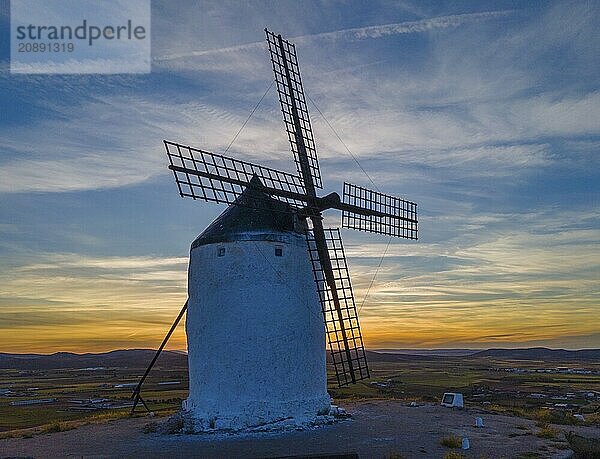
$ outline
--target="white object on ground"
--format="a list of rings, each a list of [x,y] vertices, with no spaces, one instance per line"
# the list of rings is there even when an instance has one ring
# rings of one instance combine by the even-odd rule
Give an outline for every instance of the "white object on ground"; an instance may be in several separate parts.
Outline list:
[[[583,415],[581,414],[574,414],[573,416],[577,419],[583,422],[585,421],[585,419]]]
[[[464,401],[462,393],[453,393],[449,392],[444,394],[442,400],[441,405],[447,407],[464,408]]]
[[[463,450],[467,450],[470,449],[470,443],[468,438],[466,437],[465,436],[462,440],[462,446],[461,446]]]

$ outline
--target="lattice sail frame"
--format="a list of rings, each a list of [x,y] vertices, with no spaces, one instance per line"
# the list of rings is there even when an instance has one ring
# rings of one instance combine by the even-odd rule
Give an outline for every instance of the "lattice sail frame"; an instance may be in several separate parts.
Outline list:
[[[265,187],[277,190],[303,195],[304,188],[299,177],[288,173],[223,156],[169,141],[164,141],[165,146],[171,167],[181,196],[221,203],[232,204],[248,185],[253,176],[257,176]],[[279,196],[272,196],[296,207],[301,207],[305,205],[305,201]],[[186,170],[194,171],[202,175],[195,175]]]
[[[300,127],[299,135],[304,144],[311,175],[315,188],[322,188],[322,182],[315,143],[299,69],[298,61],[294,44],[265,29],[276,84],[286,130],[290,144],[300,176],[302,176],[298,143],[296,127],[291,110],[295,109],[299,119]],[[287,77],[288,73],[290,78],[292,87],[289,86]]]
[[[320,261],[315,239],[310,231],[307,235],[308,249],[313,269],[313,273],[322,310],[327,338],[337,380],[339,386],[344,386],[360,380],[369,378],[369,372],[351,282],[340,232],[338,228],[325,228],[325,235],[341,309],[344,327],[348,344],[348,351],[344,345],[340,322]],[[355,378],[352,380],[348,358],[349,351]]]
[[[378,212],[385,215],[366,215],[342,210],[342,227],[357,230],[416,240],[418,236],[417,204],[403,199],[344,182],[342,202],[368,210]]]

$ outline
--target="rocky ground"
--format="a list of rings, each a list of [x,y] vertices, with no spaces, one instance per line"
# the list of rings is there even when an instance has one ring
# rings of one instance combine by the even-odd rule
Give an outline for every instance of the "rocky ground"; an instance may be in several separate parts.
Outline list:
[[[408,406],[404,403],[387,400],[376,400],[343,404],[352,417],[327,426],[298,431],[248,433],[244,434],[204,434],[198,435],[161,433],[170,424],[167,419],[144,417],[123,419],[100,424],[90,424],[68,431],[37,435],[30,438],[11,438],[0,440],[0,457],[145,457],[180,457],[243,458],[327,455],[355,453],[362,458],[402,457],[407,458],[443,458],[451,449],[441,444],[443,438],[450,435],[469,438],[470,447],[468,451],[454,450],[469,458],[570,457],[571,452],[564,440],[564,432],[572,431],[585,437],[600,438],[600,428],[577,426],[554,426],[559,434],[554,438],[541,438],[537,435],[540,430],[531,420],[489,413],[474,409],[456,410],[434,405]],[[475,428],[475,417],[483,417],[485,427]]]

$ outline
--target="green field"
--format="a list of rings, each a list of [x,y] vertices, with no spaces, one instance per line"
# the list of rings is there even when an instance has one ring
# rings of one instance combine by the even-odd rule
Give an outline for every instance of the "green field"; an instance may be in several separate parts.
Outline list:
[[[598,424],[600,404],[600,364],[582,364],[503,361],[484,359],[463,359],[454,357],[439,359],[412,358],[406,361],[370,363],[371,379],[343,388],[336,387],[333,372],[329,372],[329,391],[335,402],[342,404],[346,399],[389,398],[421,402],[438,402],[445,391],[463,392],[467,405],[534,418],[546,418],[550,422],[573,423],[578,422],[572,415],[576,413],[585,415],[586,423]],[[92,370],[27,370],[23,371],[0,370],[0,389],[10,389],[10,394],[0,396],[0,435],[11,435],[11,431],[42,426],[46,429],[59,429],[82,423],[124,416],[128,415],[132,387],[114,387],[120,384],[129,384],[138,382],[142,369],[109,368]],[[159,368],[152,371],[143,392],[144,397],[151,409],[159,413],[175,412],[187,394],[187,368]],[[571,374],[504,371],[508,368],[518,368],[524,371],[542,367],[585,367],[592,370],[594,374]],[[31,405],[11,405],[12,401],[53,399],[50,403]],[[165,386],[159,382],[177,382]]]
[[[600,364],[577,364],[558,362],[549,363],[518,361],[494,360],[485,358],[473,359],[454,358],[428,359],[399,362],[371,362],[371,380],[342,388],[335,387],[334,373],[329,373],[330,395],[342,403],[344,399],[359,399],[372,397],[401,399],[407,402],[440,402],[443,392],[460,392],[464,394],[466,405],[530,418],[542,421],[569,424],[580,423],[572,414],[583,414],[586,424],[600,425]],[[564,367],[578,368],[582,366],[591,370],[592,375],[531,372],[537,369],[547,367],[553,368]],[[513,372],[504,370],[516,368],[524,372]]]
[[[114,387],[120,384],[130,384],[139,381],[141,370],[111,369],[90,371],[72,370],[47,370],[43,371],[29,370],[22,371],[0,370],[0,388],[9,388],[12,393],[8,396],[0,396],[0,432],[46,425],[69,421],[79,421],[84,422],[126,416],[130,410],[132,387]],[[165,369],[157,368],[150,377],[144,391],[144,397],[156,412],[173,411],[179,407],[183,398],[187,395],[187,368]],[[50,403],[30,405],[10,405],[15,402],[39,399],[56,399]],[[157,385],[161,381],[180,381],[180,384],[163,386]],[[91,404],[90,400],[103,400],[107,401]]]

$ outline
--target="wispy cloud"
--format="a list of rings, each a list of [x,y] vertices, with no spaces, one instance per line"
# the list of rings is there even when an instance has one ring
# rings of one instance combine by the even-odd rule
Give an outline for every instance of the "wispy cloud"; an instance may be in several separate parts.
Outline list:
[[[36,122],[32,125],[0,127],[0,132],[4,131],[0,146],[5,152],[15,152],[0,162],[0,191],[5,193],[30,191],[59,192],[120,187],[142,182],[165,171],[166,156],[163,151],[162,140],[167,138],[204,146],[223,147],[243,121],[243,115],[228,111],[216,106],[199,103],[162,103],[134,97],[103,97],[76,107],[53,106],[54,110],[65,111],[65,116]],[[252,135],[251,126],[244,139],[245,151],[257,151],[260,139],[267,138],[268,126],[260,127],[256,135]],[[31,139],[30,133],[32,129],[38,133],[35,139]],[[284,151],[288,148],[282,141],[280,151]],[[204,129],[199,133],[197,127],[200,123]]]
[[[295,43],[307,43],[322,40],[356,40],[375,39],[387,36],[414,33],[421,33],[439,29],[453,28],[465,24],[478,22],[506,16],[512,14],[514,10],[504,10],[500,11],[493,11],[443,16],[414,21],[344,29],[334,31],[285,38]],[[166,61],[184,58],[209,56],[217,54],[222,54],[243,52],[266,48],[266,43],[260,41],[222,48],[187,52],[154,57],[154,61],[158,63]]]
[[[491,344],[493,335],[512,333],[510,338],[497,340],[514,343],[553,338],[559,343],[562,335],[592,336],[597,330],[594,317],[598,314],[598,292],[597,278],[600,268],[596,249],[600,243],[599,214],[585,210],[562,212],[549,208],[539,212],[524,214],[456,216],[454,223],[462,226],[455,238],[441,243],[395,243],[390,246],[368,300],[361,312],[368,345],[378,347],[389,345],[395,338],[408,345],[416,336],[420,336],[422,346],[435,345],[448,339],[452,342]],[[356,242],[347,237],[346,252],[349,257],[356,297],[360,306],[384,250],[385,240],[371,245],[363,240]],[[436,326],[444,324],[444,337],[440,342]],[[591,340],[587,346],[598,345]]]
[[[4,339],[11,340],[13,349],[24,351],[60,349],[81,350],[81,343],[85,341],[87,348],[106,350],[119,345],[130,347],[153,347],[157,345],[156,330],[165,331],[185,300],[187,258],[173,257],[95,257],[66,253],[38,253],[10,271],[1,271],[0,304],[2,311],[0,326]],[[185,348],[184,328],[179,328],[171,344],[176,348]],[[34,335],[39,342],[46,342],[39,347],[25,337]]]
[[[599,132],[594,120],[600,117],[597,91],[575,95],[552,93],[515,97],[522,88],[511,80],[512,93],[493,84],[474,91],[471,58],[466,50],[461,69],[448,81],[446,70],[420,81],[421,76],[396,75],[378,76],[379,84],[373,87],[370,78],[352,72],[337,74],[335,79],[320,79],[309,73],[311,91],[324,114],[340,133],[355,155],[361,158],[400,158],[402,165],[427,166],[443,170],[446,178],[463,179],[474,176],[519,177],[525,171],[549,165],[556,159],[546,141],[557,136],[595,135]],[[252,102],[227,106],[232,96],[249,97],[231,84],[222,88],[222,100],[211,99],[192,102],[163,99],[157,104],[153,94],[123,97],[103,96],[75,107],[65,107],[64,119],[49,120],[18,128],[12,127],[3,137],[3,150],[28,153],[0,165],[0,192],[45,191],[66,191],[113,188],[140,183],[162,172],[164,164],[160,143],[163,137],[193,144],[212,151],[222,151],[243,122]],[[286,170],[290,155],[273,94],[247,126],[234,145],[232,152],[258,161],[277,158]],[[311,48],[312,41],[330,38],[356,40],[449,27],[513,15],[514,11],[492,11],[440,17],[378,26],[354,28],[302,36],[295,39]],[[323,171],[334,179],[354,172],[340,168],[339,158],[347,153],[313,109],[313,121],[321,160],[331,160],[332,167]],[[256,70],[253,61],[237,51],[258,48],[262,41],[245,45],[199,52],[203,57],[213,53],[236,54],[235,63],[241,76]],[[378,172],[378,179],[391,181],[398,172],[387,163],[388,172]],[[270,74],[265,55],[261,53],[263,84]],[[40,133],[34,144],[27,134],[33,129]],[[252,95],[262,91],[252,82]],[[117,119],[128,119],[127,125],[115,123]],[[502,99],[490,99],[495,94],[502,94]],[[503,71],[499,69],[500,80],[504,82]],[[449,101],[447,93],[451,88],[453,96]]]
[[[357,40],[378,38],[393,35],[412,33],[420,33],[438,29],[458,27],[465,24],[489,20],[513,14],[515,10],[503,10],[499,11],[492,11],[444,16],[425,19],[421,20],[390,24],[385,24],[366,27],[353,28],[316,34],[308,36],[296,37],[296,41],[319,39],[353,39]]]
[[[0,125],[0,193],[15,193],[1,203],[8,216],[0,224],[3,259],[0,271],[1,345],[27,351],[36,348],[105,349],[123,346],[155,346],[186,296],[186,244],[218,210],[218,206],[198,206],[181,220],[165,218],[165,209],[149,208],[146,198],[160,173],[171,186],[161,140],[165,138],[222,153],[268,86],[272,75],[261,37],[263,24],[273,24],[297,43],[305,89],[373,179],[386,192],[418,201],[420,212],[420,241],[393,241],[360,315],[367,345],[379,347],[523,343],[597,345],[599,218],[597,204],[600,90],[596,78],[600,64],[596,19],[600,11],[595,3],[558,3],[531,9],[458,14],[446,4],[408,15],[402,8],[373,4],[369,17],[354,15],[351,5],[338,15],[324,14],[339,7],[332,4],[294,3],[284,12],[275,4],[257,3],[224,12],[221,2],[206,3],[206,8],[180,11],[157,2],[154,73],[146,76],[54,77],[0,75],[2,90],[11,117]],[[228,152],[231,156],[295,172],[274,91],[270,92]],[[367,179],[315,110],[309,105],[326,187],[339,191],[342,180],[366,184]],[[345,230],[344,239],[359,307],[388,241],[382,237]],[[135,225],[128,208],[144,209],[142,223],[124,236],[123,225]],[[124,212],[106,202],[131,200]],[[338,226],[340,215],[326,214],[326,224]],[[185,346],[182,330],[175,337],[175,347]],[[105,225],[107,206],[116,211]],[[43,221],[48,212],[57,213],[53,222]],[[303,8],[303,15],[290,14],[289,8]],[[169,246],[164,235],[182,240]]]

